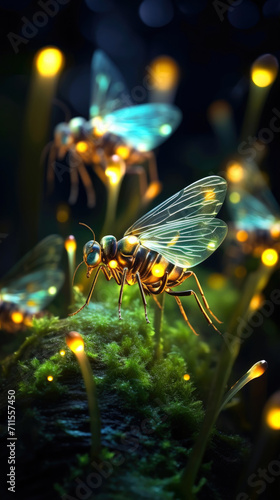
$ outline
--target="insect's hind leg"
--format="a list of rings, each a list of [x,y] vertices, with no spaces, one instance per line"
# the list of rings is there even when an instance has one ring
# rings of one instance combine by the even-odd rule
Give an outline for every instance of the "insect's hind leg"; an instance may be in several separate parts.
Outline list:
[[[198,336],[198,335],[190,323],[187,316],[182,304],[181,301],[178,296],[174,295],[174,297],[179,307],[181,313],[183,317],[194,334]]]
[[[196,275],[193,271],[189,271],[185,274],[189,275],[186,277],[188,278],[192,276],[193,276],[195,280],[197,285],[203,301],[206,308],[212,316],[217,322],[221,324],[222,323],[214,314],[211,310],[208,303],[201,285]]]
[[[118,305],[119,317],[120,321],[122,319],[121,312],[121,307],[123,294],[123,290],[126,278],[126,277],[128,270],[127,268],[124,268],[123,272],[120,287],[121,285],[120,291]]]
[[[176,296],[177,298],[180,296],[189,296],[193,295],[195,298],[198,305],[206,320],[214,329],[220,333],[204,309],[196,293],[192,290],[188,290],[186,291],[175,291],[177,292],[170,291],[166,292],[170,295]]]
[[[136,276],[137,280],[141,294],[142,299],[144,307],[146,322],[149,323],[151,323],[150,322],[147,315],[147,304],[145,295],[141,280],[139,273],[137,271]]]

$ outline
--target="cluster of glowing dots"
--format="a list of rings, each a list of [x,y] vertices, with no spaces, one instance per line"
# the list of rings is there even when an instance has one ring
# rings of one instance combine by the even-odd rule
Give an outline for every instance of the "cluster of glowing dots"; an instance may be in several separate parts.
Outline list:
[[[278,253],[275,249],[271,248],[267,248],[269,249],[264,250],[261,256],[262,263],[266,266],[269,267],[271,267],[277,264],[278,260]]]
[[[58,74],[61,69],[63,65],[64,59],[62,52],[58,49],[53,47],[50,47],[40,50],[36,58],[36,67],[38,72],[41,76],[49,78],[49,77],[53,77]]]
[[[235,163],[231,163],[227,168],[226,176],[228,181],[233,183],[237,183],[243,180],[244,178],[244,169],[242,165],[240,163],[234,162]]]
[[[259,57],[253,64],[251,68],[251,77],[254,84],[258,87],[262,88],[267,87],[272,84],[275,80],[277,76],[278,70],[278,62],[276,58],[270,54],[266,54]]]

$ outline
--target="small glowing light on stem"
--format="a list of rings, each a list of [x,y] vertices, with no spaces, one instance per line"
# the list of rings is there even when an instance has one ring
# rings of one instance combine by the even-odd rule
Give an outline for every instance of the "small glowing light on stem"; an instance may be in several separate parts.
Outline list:
[[[72,331],[66,334],[66,343],[69,348],[76,354],[77,353],[84,351],[84,342],[82,337],[78,332]]]
[[[156,181],[153,181],[149,186],[146,191],[144,197],[144,201],[148,202],[149,201],[156,197],[160,193],[161,189],[161,185],[160,182]]]
[[[82,153],[86,152],[88,150],[88,146],[86,142],[84,141],[80,141],[76,144],[76,148],[77,152]]]
[[[189,381],[190,379],[190,375],[188,374],[184,374],[183,378],[185,381]]]
[[[73,235],[69,235],[67,239],[65,241],[64,245],[67,252],[75,252],[77,248],[77,245],[75,237]]]
[[[278,261],[278,254],[276,250],[271,248],[264,250],[261,256],[261,261],[262,259],[263,264],[269,267],[274,266]]]
[[[69,218],[70,212],[68,205],[64,204],[60,204],[57,209],[56,216],[58,222],[63,223],[67,222]]]
[[[152,61],[148,69],[151,77],[151,82],[154,88],[160,91],[167,91],[172,89],[178,83],[179,75],[179,67],[177,63],[170,57],[166,56],[160,56]]]
[[[255,294],[251,300],[250,304],[249,306],[251,310],[256,310],[260,308],[263,302],[264,298],[262,294]]]
[[[51,375],[50,374],[47,378],[48,381],[51,382],[53,381],[53,376]]]
[[[122,159],[117,155],[113,155],[110,160],[106,169],[105,170],[105,174],[108,178],[111,185],[117,185],[120,181],[125,173],[125,165]]]
[[[226,176],[228,181],[235,183],[242,181],[244,177],[244,169],[242,165],[240,163],[234,162],[235,163],[231,163],[227,168]]]
[[[251,68],[251,76],[252,80],[256,86],[261,87],[266,87],[272,84],[275,80],[277,76],[279,64],[276,58],[270,54],[266,54],[259,57],[253,64]]]
[[[66,352],[65,354],[65,350],[60,350],[60,354],[62,357],[65,356]]]
[[[223,409],[230,400],[250,381],[263,375],[267,369],[268,364],[265,360],[261,360],[253,365],[231,388],[225,395],[222,401],[221,408],[220,406],[219,413]]]
[[[22,323],[23,319],[23,314],[21,312],[17,311],[16,311],[11,314],[11,318],[14,323],[18,324]]]
[[[156,277],[162,277],[164,275],[165,271],[165,267],[161,264],[155,264],[152,269],[151,271],[153,276]]]
[[[62,52],[56,48],[52,47],[48,47],[43,49],[37,54],[36,59],[36,66],[38,71],[42,76],[47,77],[52,77],[58,74],[61,69],[63,65],[64,59]]]
[[[240,230],[238,231],[237,231],[236,235],[236,239],[240,242],[245,242],[248,238],[248,233],[244,230]]]

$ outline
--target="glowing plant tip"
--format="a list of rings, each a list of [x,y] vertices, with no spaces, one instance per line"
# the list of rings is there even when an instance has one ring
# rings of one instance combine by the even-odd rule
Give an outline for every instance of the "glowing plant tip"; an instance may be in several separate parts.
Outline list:
[[[280,236],[280,226],[279,222],[277,223],[276,223],[271,227],[270,232],[271,235],[273,239],[278,239]]]
[[[67,252],[72,253],[70,252],[75,252],[77,247],[76,240],[74,236],[73,235],[69,235],[67,239],[65,241],[64,245]]]
[[[270,54],[266,54],[259,57],[253,64],[251,68],[251,76],[252,80],[256,86],[261,87],[266,87],[272,84],[275,80],[277,76],[278,70],[278,62],[276,58]]]
[[[259,377],[264,374],[267,369],[267,363],[265,360],[261,360],[253,365],[231,388],[225,395],[223,399],[219,412],[223,409],[230,400],[249,382],[254,379]]]
[[[109,164],[105,170],[105,174],[109,179],[109,181],[111,185],[115,185],[119,183],[123,176],[125,172],[125,165],[122,159],[117,155],[113,155],[110,160]]]
[[[237,231],[236,235],[236,239],[240,242],[245,242],[248,238],[248,233],[244,230],[240,230],[238,231]]]
[[[116,150],[116,154],[120,157],[125,160],[129,157],[130,151],[128,147],[123,145],[119,145]]]
[[[155,264],[152,269],[151,271],[153,276],[158,277],[162,277],[164,275],[165,271],[165,269],[163,265],[161,264]]]
[[[251,300],[250,304],[249,306],[251,310],[256,310],[262,305],[264,298],[262,294],[255,294]]]
[[[50,374],[47,378],[48,381],[51,382],[53,381],[53,376],[51,375]]]
[[[65,354],[65,350],[60,350],[60,354],[62,357],[65,356],[66,352]]]
[[[264,250],[261,256],[261,259],[264,265],[271,267],[275,265],[278,261],[278,254],[276,250],[271,248]]]
[[[156,90],[162,91],[166,91],[170,90],[177,84],[179,77],[179,68],[176,62],[171,58],[167,56],[160,56],[152,61],[148,69],[151,79],[152,86]]]
[[[240,202],[240,198],[241,198],[239,193],[237,192],[232,192],[229,197],[230,202],[234,204],[236,204]]]
[[[274,430],[280,430],[280,408],[271,408],[268,412],[266,418],[266,422],[269,427]]]
[[[18,324],[22,323],[23,319],[23,314],[21,312],[17,311],[16,311],[12,313],[11,316],[12,321],[16,324]]]
[[[86,142],[84,141],[80,141],[76,144],[76,148],[77,152],[82,153],[86,152],[88,150],[88,146]]]
[[[160,192],[161,190],[161,184],[157,181],[153,181],[149,186],[145,194],[145,200],[149,201],[156,197]]]
[[[52,286],[48,288],[48,291],[49,295],[55,295],[57,292],[57,288],[54,286]]]
[[[61,51],[57,49],[52,47],[47,48],[43,49],[37,54],[36,59],[36,66],[38,71],[42,76],[47,77],[52,77],[59,73],[59,72],[62,67],[64,59],[63,55]]]
[[[111,260],[108,265],[109,265],[110,268],[113,269],[117,268],[118,264],[119,263],[115,260]]]
[[[56,216],[58,222],[63,223],[67,222],[69,218],[70,210],[67,204],[60,204],[57,209]]]
[[[244,169],[242,165],[236,162],[235,163],[231,163],[227,168],[226,176],[228,181],[234,183],[242,181],[244,177]]]
[[[66,343],[69,348],[76,354],[84,351],[84,343],[83,339],[79,333],[74,331],[73,331],[66,333]]]
[[[189,374],[185,374],[183,377],[183,378],[185,381],[189,381],[190,379],[190,375]]]

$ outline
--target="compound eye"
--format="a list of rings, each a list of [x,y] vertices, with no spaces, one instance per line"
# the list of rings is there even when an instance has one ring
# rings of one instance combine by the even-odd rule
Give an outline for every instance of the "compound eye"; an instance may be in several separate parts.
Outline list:
[[[87,263],[90,267],[91,266],[98,264],[100,261],[100,253],[95,250],[95,251],[90,252],[87,256]]]

